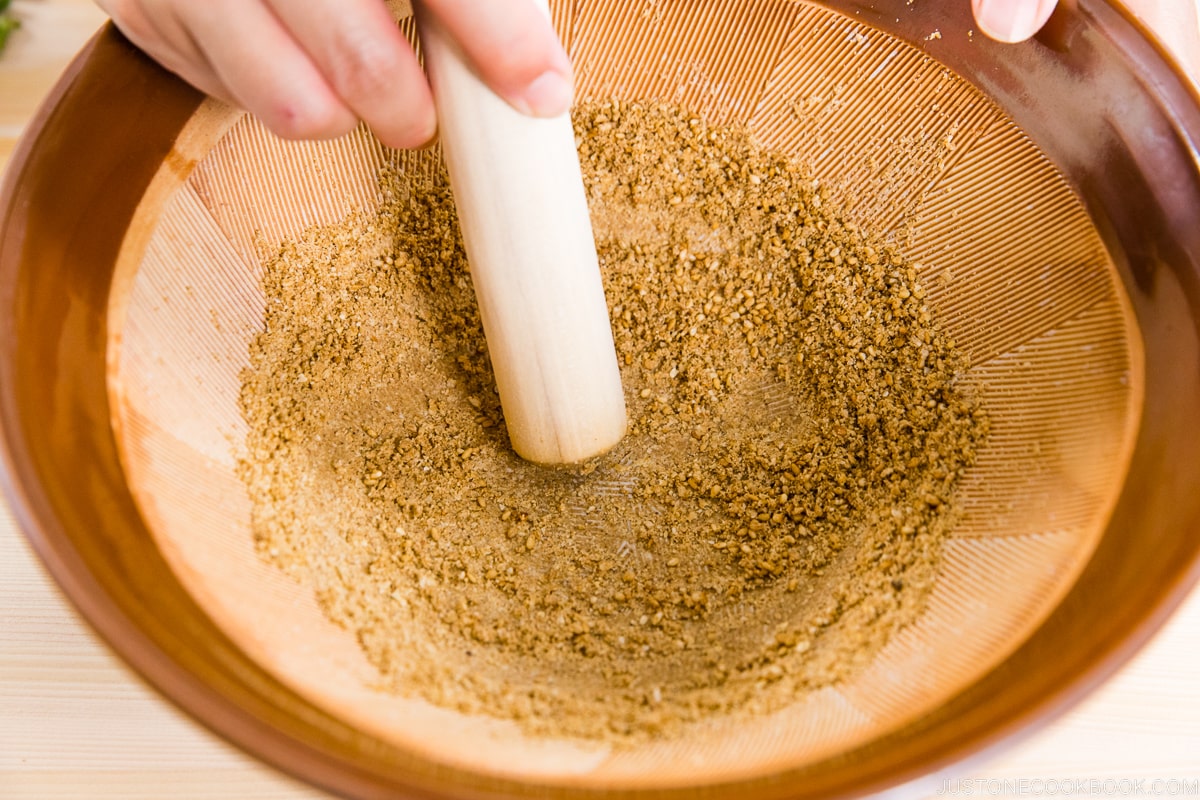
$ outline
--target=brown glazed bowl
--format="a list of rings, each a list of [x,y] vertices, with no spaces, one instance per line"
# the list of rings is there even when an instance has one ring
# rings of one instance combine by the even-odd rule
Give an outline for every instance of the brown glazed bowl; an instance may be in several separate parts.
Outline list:
[[[157,690],[220,735],[282,770],[346,797],[848,797],[905,785],[1042,725],[1096,687],[1147,641],[1200,577],[1200,139],[1200,100],[1178,68],[1132,16],[1102,0],[1064,3],[1037,39],[1017,46],[998,45],[973,31],[968,2],[828,0],[813,5],[782,0],[662,0],[648,5],[597,2],[559,5],[582,80],[598,92],[620,66],[588,33],[626,27],[630,58],[653,66],[654,26],[689,15],[708,25],[711,38],[664,31],[699,64],[718,40],[733,41],[729,68],[767,98],[746,113],[786,109],[791,86],[756,70],[756,52],[802,28],[832,32],[830,42],[866,42],[879,30],[892,37],[861,85],[903,61],[906,70],[949,68],[994,113],[1002,113],[1068,190],[1118,291],[1111,308],[1127,325],[1128,437],[1106,463],[1080,463],[1076,483],[1051,486],[1057,497],[1104,468],[1117,477],[1112,493],[1087,500],[1097,511],[1094,536],[1067,558],[1044,610],[1026,627],[1013,629],[987,662],[930,707],[819,757],[775,760],[751,769],[648,771],[638,779],[539,776],[471,766],[470,751],[442,759],[383,735],[282,679],[189,584],[132,482],[111,381],[118,295],[129,288],[118,264],[145,251],[174,192],[201,171],[213,145],[234,122],[107,27],[75,59],[25,135],[0,188],[0,459],[4,488],[24,532],[62,589],[105,640]],[[975,238],[964,284],[943,303],[986,284],[966,313],[989,322],[967,328],[966,344],[981,352],[1034,317],[992,313],[1004,295],[1023,292],[1035,312],[1071,296],[1074,278],[1049,286],[1046,303],[1017,277],[1005,279],[1005,254],[1039,246],[1022,239],[1020,211],[1042,196],[1036,182],[1005,190],[1005,176],[1024,167],[977,152],[975,183],[932,199]],[[1068,427],[1097,413],[1099,399],[1082,384],[1059,396],[1048,378],[1044,398],[1072,404],[1055,425]],[[1029,356],[1074,369],[1075,356],[1051,347]],[[1022,491],[1010,469],[1011,509],[1046,498]],[[996,575],[993,589],[1019,598],[1026,584]],[[816,143],[815,132],[781,123],[776,133]],[[980,197],[1011,210],[995,215],[971,213]],[[1049,411],[1031,402],[1012,413],[1024,420]],[[826,73],[851,63],[834,47]],[[1014,367],[993,370],[993,377],[1021,383]],[[601,20],[579,21],[595,8],[607,9]],[[219,120],[206,128],[195,120],[215,113]],[[864,129],[872,124],[869,114],[849,123]]]

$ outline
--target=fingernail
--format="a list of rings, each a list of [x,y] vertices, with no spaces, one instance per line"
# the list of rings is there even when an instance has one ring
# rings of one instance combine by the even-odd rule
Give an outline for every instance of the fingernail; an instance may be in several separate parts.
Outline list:
[[[1008,43],[1017,43],[1030,38],[1045,24],[1055,8],[1056,0],[973,0],[973,8],[976,22],[983,33],[996,40]]]
[[[536,117],[555,117],[567,112],[571,105],[573,93],[571,83],[567,77],[555,70],[548,70],[529,84],[520,96],[514,99],[514,105],[524,113]]]
[[[415,150],[428,148],[437,139],[437,122],[436,115],[431,106],[426,109],[415,110],[413,116],[402,120],[396,125],[384,131],[376,131],[383,143],[397,149],[410,149]]]
[[[417,128],[413,138],[418,143],[413,145],[413,149],[427,149],[436,141],[438,131],[436,114],[431,113],[422,120],[422,124]]]

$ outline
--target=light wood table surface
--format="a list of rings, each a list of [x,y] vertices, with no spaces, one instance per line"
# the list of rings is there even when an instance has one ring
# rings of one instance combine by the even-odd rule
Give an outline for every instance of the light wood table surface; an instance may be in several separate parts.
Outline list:
[[[247,757],[197,725],[150,690],[101,644],[62,598],[33,555],[0,498],[0,800],[154,800],[228,798],[243,800],[309,800],[326,797]],[[1062,719],[999,755],[959,768],[957,779],[1144,779],[1147,793],[1154,778],[1200,779],[1200,596],[1195,593],[1152,644],[1107,685]],[[14,7],[25,23],[0,60],[0,171],[26,123],[71,56],[104,19],[87,0],[15,0]],[[975,785],[975,795],[995,795],[984,785]]]

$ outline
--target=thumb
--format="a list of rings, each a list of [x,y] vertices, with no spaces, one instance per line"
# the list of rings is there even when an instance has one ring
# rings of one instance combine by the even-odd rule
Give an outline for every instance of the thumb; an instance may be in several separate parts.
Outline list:
[[[972,4],[976,23],[984,34],[1000,42],[1014,43],[1023,41],[1033,36],[1046,22],[1054,10],[1057,0],[972,0]]]

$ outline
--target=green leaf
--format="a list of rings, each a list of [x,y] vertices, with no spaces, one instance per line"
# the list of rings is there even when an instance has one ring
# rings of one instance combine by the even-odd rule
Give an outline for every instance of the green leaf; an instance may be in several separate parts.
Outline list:
[[[20,27],[20,21],[16,18],[10,15],[4,14],[0,14],[0,53],[2,53],[12,32]],[[0,3],[7,5],[6,0],[0,0]]]

